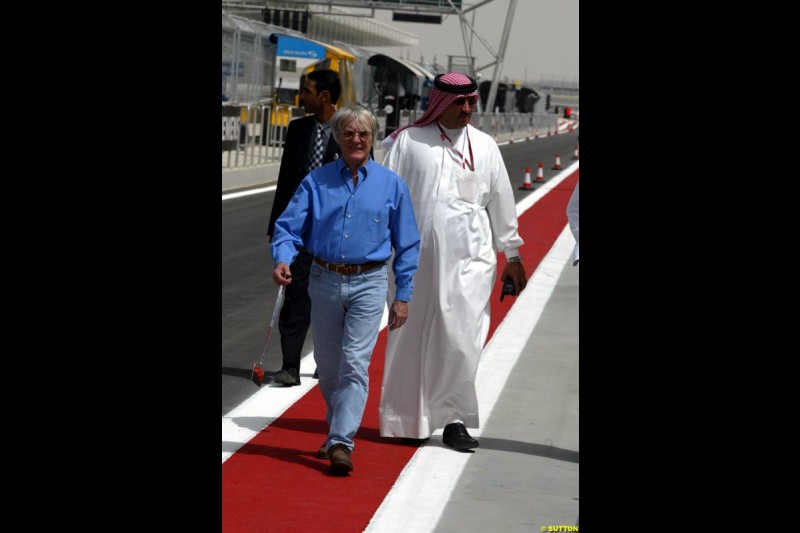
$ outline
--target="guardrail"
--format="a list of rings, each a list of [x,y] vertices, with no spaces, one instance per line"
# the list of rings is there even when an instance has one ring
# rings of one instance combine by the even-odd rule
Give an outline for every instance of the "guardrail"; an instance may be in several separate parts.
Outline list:
[[[555,129],[558,124],[558,116],[554,114],[510,113],[481,113],[475,112],[472,117],[473,125],[480,130],[486,132],[497,139],[498,135],[509,134],[514,135],[518,133],[528,135],[532,137],[537,134],[546,135],[548,128]],[[399,127],[412,123],[422,112],[406,111],[401,111]]]
[[[222,105],[222,169],[264,165],[279,162],[282,154],[282,147],[289,121],[293,118],[295,108],[287,106],[272,107],[271,105],[245,104],[239,105]]]
[[[289,121],[293,118],[304,115],[303,109],[292,106],[282,106],[274,107],[270,105],[254,104],[228,105],[222,104],[222,170],[251,167],[280,163],[282,147]],[[512,138],[517,134],[530,137],[547,135],[548,130],[557,128],[559,116],[552,114],[513,113],[474,113],[473,124],[479,129],[491,135],[496,139],[500,136],[508,136]],[[401,110],[398,128],[411,123],[421,115],[422,111]],[[376,136],[376,140],[382,140],[386,116],[382,110],[378,110],[376,114],[382,131]]]

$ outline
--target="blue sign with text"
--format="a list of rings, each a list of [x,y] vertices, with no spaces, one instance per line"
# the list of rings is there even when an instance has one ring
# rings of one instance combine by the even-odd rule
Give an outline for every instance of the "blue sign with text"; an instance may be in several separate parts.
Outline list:
[[[286,57],[316,60],[321,59],[325,57],[325,48],[322,46],[303,39],[287,36],[279,36],[276,55],[280,57]]]

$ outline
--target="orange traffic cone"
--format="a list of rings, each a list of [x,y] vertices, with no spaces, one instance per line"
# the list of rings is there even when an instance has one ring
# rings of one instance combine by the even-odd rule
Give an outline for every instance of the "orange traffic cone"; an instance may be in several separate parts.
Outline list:
[[[540,161],[538,164],[538,169],[537,176],[535,180],[537,182],[544,182],[543,171],[543,165]]]
[[[555,160],[555,164],[552,168],[552,170],[561,170],[562,168],[560,162],[560,157],[558,153],[557,152]]]
[[[524,182],[522,186],[517,189],[521,190],[525,190],[532,191],[533,189],[531,179],[530,168],[526,166],[525,171],[525,177]]]
[[[574,153],[572,159],[574,160],[578,160],[579,158],[579,148],[577,145],[574,150]]]

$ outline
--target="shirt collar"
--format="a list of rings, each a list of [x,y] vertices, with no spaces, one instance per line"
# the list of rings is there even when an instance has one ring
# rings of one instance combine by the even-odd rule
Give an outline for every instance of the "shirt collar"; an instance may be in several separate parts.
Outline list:
[[[364,180],[375,167],[377,164],[374,159],[370,156],[365,165],[359,166],[358,171]],[[341,156],[336,161],[337,167],[341,176],[345,179],[350,180],[352,176],[349,168]]]
[[[321,125],[326,136],[330,136],[332,125],[332,120],[330,120],[326,123],[320,123],[318,119],[315,116],[315,120],[316,124],[320,124]]]
[[[462,128],[453,129],[447,128],[436,121],[439,125],[447,134],[451,139],[459,138],[467,129],[470,125],[468,124]]]

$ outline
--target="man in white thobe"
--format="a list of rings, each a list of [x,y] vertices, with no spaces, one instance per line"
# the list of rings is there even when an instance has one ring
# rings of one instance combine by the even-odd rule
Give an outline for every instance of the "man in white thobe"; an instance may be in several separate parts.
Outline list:
[[[427,112],[412,125],[395,131],[384,143],[388,150],[383,164],[401,176],[408,186],[421,238],[418,271],[414,278],[416,298],[409,304],[409,319],[405,327],[389,332],[386,352],[380,409],[380,436],[425,440],[438,428],[444,428],[443,443],[460,451],[476,448],[480,444],[467,433],[466,427],[479,428],[479,414],[475,383],[479,358],[488,334],[490,309],[489,300],[496,274],[496,253],[503,251],[508,259],[501,278],[512,277],[517,294],[526,286],[526,275],[517,250],[523,243],[519,235],[513,190],[498,146],[493,139],[470,124],[472,112],[477,100],[477,83],[462,73],[447,73],[435,77]]]

